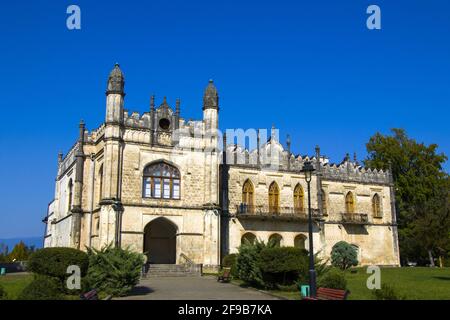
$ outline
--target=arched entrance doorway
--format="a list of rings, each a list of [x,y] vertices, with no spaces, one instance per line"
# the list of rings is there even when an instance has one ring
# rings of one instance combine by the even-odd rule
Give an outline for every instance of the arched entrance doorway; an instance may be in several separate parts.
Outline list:
[[[176,264],[176,240],[177,228],[175,224],[165,218],[157,218],[146,225],[144,232],[144,252],[148,258],[148,262],[154,264]]]

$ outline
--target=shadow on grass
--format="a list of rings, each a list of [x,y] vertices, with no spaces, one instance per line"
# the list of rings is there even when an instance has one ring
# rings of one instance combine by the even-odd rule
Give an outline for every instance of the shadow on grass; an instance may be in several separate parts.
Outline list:
[[[434,279],[442,280],[446,281],[450,281],[450,276],[433,276]]]

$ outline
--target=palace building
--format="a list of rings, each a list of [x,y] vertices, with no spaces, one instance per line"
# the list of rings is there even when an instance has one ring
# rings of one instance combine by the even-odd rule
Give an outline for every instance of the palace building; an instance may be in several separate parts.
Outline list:
[[[365,168],[347,155],[341,163],[333,164],[316,149],[314,156],[296,156],[291,153],[289,138],[286,147],[281,146],[274,128],[267,139],[262,139],[258,130],[256,148],[249,150],[219,133],[219,101],[217,89],[211,80],[207,86],[203,98],[203,119],[196,121],[182,119],[179,98],[173,109],[165,99],[156,107],[155,96],[151,97],[150,110],[142,114],[135,112],[130,113],[124,109],[125,78],[117,63],[107,81],[105,121],[96,130],[88,131],[82,121],[79,127],[79,139],[65,156],[59,154],[54,200],[50,203],[45,221],[46,225],[45,247],[100,248],[108,244],[129,248],[147,254],[150,264],[201,265],[206,270],[214,270],[219,266],[224,255],[236,252],[242,241],[259,239],[266,242],[272,239],[282,246],[308,247],[308,199],[312,206],[314,252],[327,259],[334,244],[343,239],[357,248],[360,264],[399,265],[399,254],[393,183],[390,172]],[[308,160],[315,168],[310,183],[310,200],[304,174],[300,171]]]

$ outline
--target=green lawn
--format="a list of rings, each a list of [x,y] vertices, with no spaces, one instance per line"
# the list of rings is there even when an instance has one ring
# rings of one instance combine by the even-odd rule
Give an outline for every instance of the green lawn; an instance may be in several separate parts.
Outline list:
[[[0,285],[4,288],[7,293],[8,297],[8,299],[16,299],[18,295],[19,295],[23,288],[31,282],[33,278],[33,274],[20,274],[10,275],[6,274],[8,275],[0,276]]]
[[[394,287],[399,294],[410,300],[450,300],[450,268],[433,268],[419,267],[407,268],[381,268],[381,284],[385,283]],[[349,300],[374,299],[371,291],[367,288],[366,283],[367,279],[370,275],[366,273],[366,268],[358,268],[356,274],[347,273],[348,289],[352,292],[349,296]]]
[[[450,268],[434,268],[417,267],[413,268],[381,268],[381,284],[385,283],[394,287],[398,294],[409,300],[450,300]],[[348,284],[348,288],[351,292],[347,299],[352,300],[370,300],[374,299],[372,291],[367,288],[366,284],[367,278],[371,275],[366,273],[366,268],[358,268],[356,273],[347,272],[346,276]],[[299,292],[276,291],[269,291],[278,296],[290,299],[299,300],[300,296]],[[233,280],[234,283],[241,284],[240,280]]]

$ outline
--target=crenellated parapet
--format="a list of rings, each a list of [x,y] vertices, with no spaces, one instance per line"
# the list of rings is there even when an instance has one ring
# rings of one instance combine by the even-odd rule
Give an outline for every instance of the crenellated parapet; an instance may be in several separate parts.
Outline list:
[[[76,159],[76,154],[78,143],[78,142],[73,145],[68,153],[64,156],[59,164],[58,169],[58,177],[63,174],[75,163]]]
[[[345,161],[339,164],[329,164],[321,166],[322,176],[324,180],[333,180],[338,181],[366,183],[383,184],[390,184],[390,174],[388,170],[384,171],[380,170],[362,167],[358,163],[349,161]]]
[[[388,170],[380,170],[362,167],[357,161],[350,161],[347,156],[340,164],[332,164],[326,156],[320,156],[318,162],[316,156],[300,155],[295,155],[285,150],[281,144],[276,140],[272,138],[258,149],[249,150],[237,144],[231,144],[226,146],[226,160],[228,165],[235,165],[240,166],[283,171],[298,172],[302,169],[305,162],[311,161],[318,172],[317,163],[320,162],[320,173],[323,180],[329,180],[347,182],[367,183],[378,184],[390,184],[390,174]],[[258,155],[260,160],[258,163]]]

